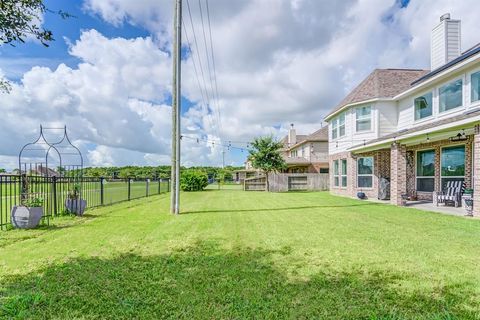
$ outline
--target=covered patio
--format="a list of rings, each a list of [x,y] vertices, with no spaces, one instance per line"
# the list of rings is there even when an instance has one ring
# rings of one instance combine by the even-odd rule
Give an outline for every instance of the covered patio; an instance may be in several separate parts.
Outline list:
[[[371,164],[372,187],[369,189],[363,188],[363,192],[371,199],[380,198],[381,181],[385,179],[389,181],[390,203],[397,205],[461,216],[467,214],[464,201],[460,207],[441,205],[437,206],[433,202],[437,199],[436,194],[445,191],[446,183],[457,182],[464,182],[464,188],[473,193],[474,205],[474,215],[479,213],[479,201],[480,179],[474,180],[475,175],[480,173],[480,165],[476,165],[476,160],[480,155],[480,130],[478,126],[466,123],[460,126],[452,126],[448,128],[425,126],[423,130],[415,129],[398,132],[390,138],[367,142],[360,146],[352,148],[352,156],[358,164],[353,167],[354,171],[362,171],[358,163],[370,159]]]

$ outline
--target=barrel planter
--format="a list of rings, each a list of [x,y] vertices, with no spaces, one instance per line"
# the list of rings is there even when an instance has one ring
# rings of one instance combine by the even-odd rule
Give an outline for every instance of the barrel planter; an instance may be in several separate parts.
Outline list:
[[[11,213],[11,222],[14,227],[20,229],[31,229],[37,227],[40,221],[43,216],[43,207],[33,207],[17,206],[13,206]]]
[[[69,199],[67,198],[65,202],[65,208],[71,213],[73,213],[78,216],[82,216],[83,215],[86,208],[87,204],[86,200],[82,199]]]

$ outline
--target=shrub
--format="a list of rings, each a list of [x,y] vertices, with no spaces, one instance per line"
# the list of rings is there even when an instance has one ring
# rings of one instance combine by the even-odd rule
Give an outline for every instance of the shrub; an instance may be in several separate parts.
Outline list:
[[[208,184],[208,177],[206,173],[200,171],[188,170],[190,171],[186,171],[182,172],[180,179],[180,188],[184,191],[200,191],[204,189]]]

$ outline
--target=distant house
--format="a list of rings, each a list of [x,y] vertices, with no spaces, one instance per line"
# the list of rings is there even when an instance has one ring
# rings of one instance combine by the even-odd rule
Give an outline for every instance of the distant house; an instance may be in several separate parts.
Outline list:
[[[308,135],[299,135],[297,134],[293,124],[292,124],[287,136],[281,140],[284,146],[281,152],[288,167],[285,173],[329,173],[328,150],[328,127],[326,126]]]
[[[43,176],[54,177],[58,177],[62,176],[56,171],[50,168],[40,165],[39,165],[34,168],[32,168],[29,172],[29,174],[34,175]]]

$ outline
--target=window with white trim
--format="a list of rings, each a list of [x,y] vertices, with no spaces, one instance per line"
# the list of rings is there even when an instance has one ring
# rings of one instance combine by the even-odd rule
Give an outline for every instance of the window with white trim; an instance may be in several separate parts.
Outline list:
[[[475,102],[480,100],[480,71],[471,74],[471,102]]]
[[[447,183],[447,182],[452,181],[465,181],[465,145],[457,145],[455,146],[443,147],[441,150],[441,177],[442,191]]]
[[[338,123],[337,118],[336,118],[332,120],[332,126],[331,137],[332,139],[336,139],[338,136],[338,127],[337,129]]]
[[[374,166],[373,157],[361,157],[357,159],[357,187],[360,188],[372,188],[373,186],[373,178]]]
[[[297,150],[294,150],[290,151],[291,158],[292,157],[297,157]]]
[[[331,127],[332,129],[331,134],[331,138],[334,139],[345,136],[346,131],[345,130],[345,111],[331,121]]]
[[[439,112],[443,112],[459,107],[463,105],[463,98],[462,91],[463,83],[462,79],[459,79],[442,86],[438,89],[439,93]]]
[[[340,137],[345,136],[345,113],[343,113],[339,115],[339,123],[338,128],[339,132],[338,136]]]
[[[341,185],[342,187],[346,187],[347,185],[347,161],[346,159],[342,159],[341,162]]]
[[[337,187],[339,186],[339,160],[335,160],[333,161],[334,167],[334,186]]]
[[[414,99],[415,116],[415,120],[419,120],[427,117],[432,116],[433,109],[432,98],[432,91]]]
[[[371,106],[364,106],[356,108],[356,130],[357,132],[366,131],[370,131],[371,129]]]
[[[434,192],[435,170],[435,150],[421,150],[417,151],[416,164],[416,191]]]

